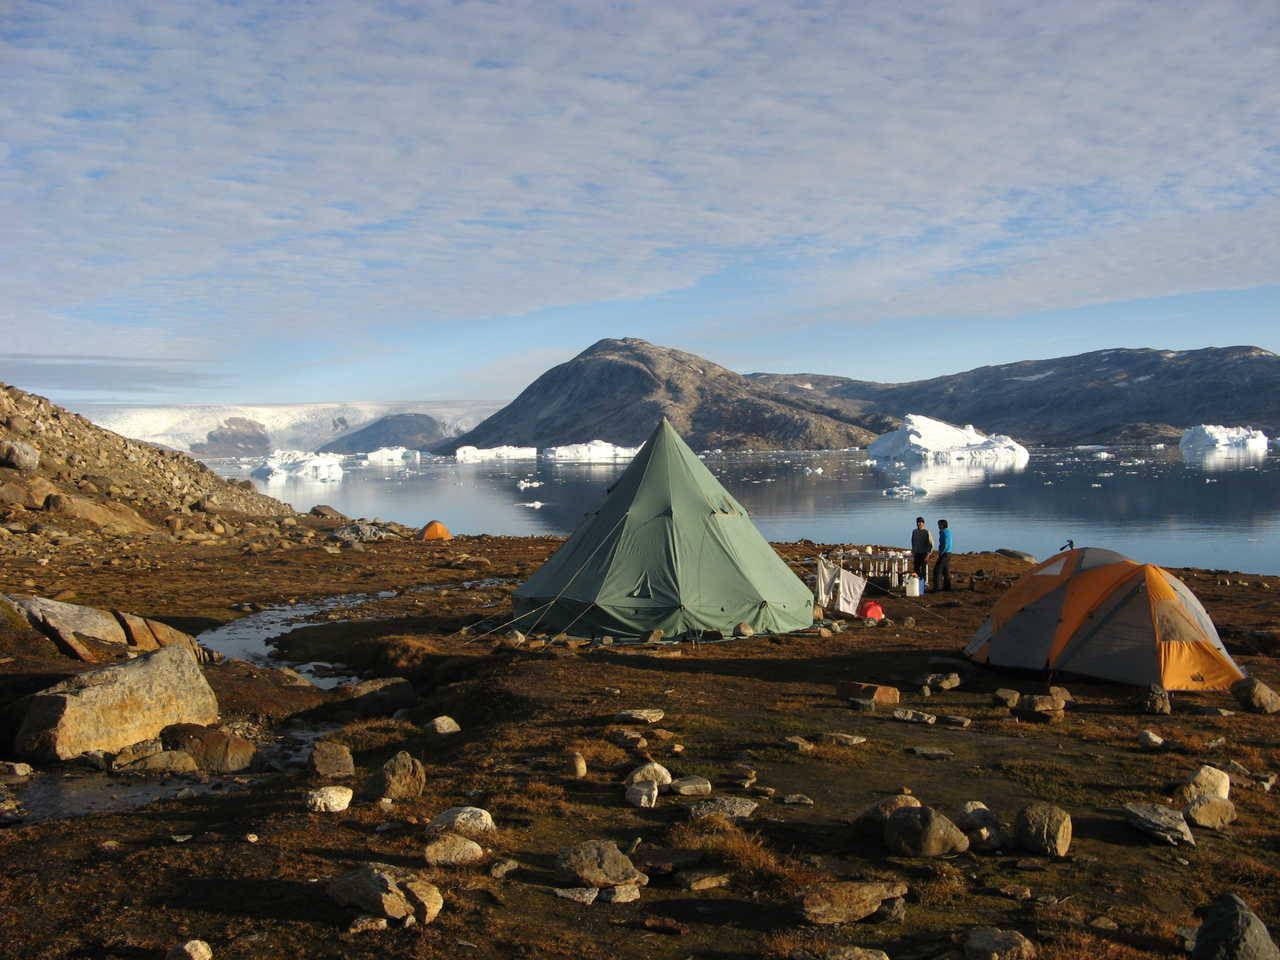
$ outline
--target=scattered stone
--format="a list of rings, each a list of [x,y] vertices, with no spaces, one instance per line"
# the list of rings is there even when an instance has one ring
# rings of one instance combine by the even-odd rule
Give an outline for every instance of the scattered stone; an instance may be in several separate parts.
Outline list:
[[[723,815],[732,820],[740,820],[749,818],[758,807],[758,803],[750,799],[738,797],[719,797],[694,804],[689,808],[690,819],[698,819],[712,815]]]
[[[1204,922],[1196,934],[1194,946],[1191,952],[1192,960],[1280,960],[1280,952],[1263,922],[1242,899],[1226,892],[1198,911],[1204,918]]]
[[[600,891],[598,887],[579,887],[575,888],[554,888],[553,892],[557,897],[581,904],[588,905],[594,903],[599,895]]]
[[[1168,693],[1161,685],[1151,685],[1143,696],[1138,698],[1137,704],[1144,713],[1155,715],[1172,715],[1172,704]]]
[[[426,725],[426,729],[433,734],[440,736],[445,736],[455,734],[461,732],[461,728],[457,722],[452,718],[446,715],[441,715],[430,720]]]
[[[1004,844],[1003,832],[998,817],[981,801],[968,801],[962,805],[954,821],[970,840],[970,848],[977,851],[989,852],[1002,849]]]
[[[1003,707],[1011,709],[1017,706],[1021,696],[1018,691],[1007,688],[999,688],[992,693],[992,705],[998,707]]]
[[[343,744],[332,741],[320,740],[313,745],[308,761],[309,769],[318,776],[328,778],[343,778],[355,776],[354,760],[349,748]]]
[[[1014,716],[1023,721],[1043,723],[1059,723],[1065,718],[1065,703],[1056,697],[1036,695],[1021,696],[1017,704],[1013,709]]]
[[[839,732],[824,732],[821,736],[822,741],[827,744],[841,746],[855,746],[866,742],[867,738],[862,736]]]
[[[871,882],[867,883],[842,881],[817,884],[803,889],[793,902],[793,908],[801,919],[813,924],[827,925],[861,920],[874,914],[885,900],[903,897],[908,893],[906,884],[898,882]]]
[[[788,736],[782,741],[787,744],[796,752],[802,754],[811,754],[816,750],[815,745],[806,739],[800,736]]]
[[[496,832],[496,826],[489,812],[481,808],[468,806],[450,808],[437,815],[429,821],[426,828],[428,832],[450,832],[469,837],[477,837]]]
[[[941,717],[942,723],[951,726],[963,729],[969,728],[972,722],[971,718],[958,715],[946,715]]]
[[[802,793],[791,794],[785,795],[781,801],[784,805],[790,805],[813,806],[814,802],[810,797]]]
[[[735,627],[733,632],[735,637],[751,637],[755,635],[754,629],[744,621],[738,623]]]
[[[519,862],[511,858],[502,858],[495,861],[489,868],[489,875],[497,879],[502,879],[511,873],[520,868]]]
[[[40,451],[30,444],[22,440],[14,439],[0,443],[0,466],[7,467],[20,471],[34,471],[38,469],[40,462]]]
[[[875,713],[877,710],[877,704],[875,700],[868,698],[850,698],[848,701],[850,708],[860,712]]]
[[[1210,765],[1202,765],[1182,783],[1176,792],[1177,799],[1185,805],[1200,796],[1209,796],[1228,799],[1230,790],[1230,776],[1224,771]]]
[[[376,917],[368,914],[355,917],[347,926],[347,933],[355,934],[382,931],[388,929],[388,920],[384,917]]]
[[[125,766],[114,768],[126,773],[195,774],[199,769],[193,757],[184,751],[172,750],[162,750],[146,756]]]
[[[345,811],[350,805],[354,792],[348,787],[334,785],[308,791],[304,796],[306,806],[309,811],[319,813],[333,813]]]
[[[985,927],[971,930],[963,947],[965,960],[1035,960],[1037,953],[1034,944],[1019,932]]]
[[[430,866],[465,866],[480,862],[484,857],[484,851],[474,840],[452,833],[440,833],[432,836],[426,842],[423,852],[425,862]]]
[[[575,779],[581,779],[585,777],[588,771],[586,761],[584,757],[580,752],[574,751],[570,751],[566,753],[566,775]]]
[[[599,901],[609,903],[627,903],[636,901],[640,899],[640,893],[639,886],[635,884],[623,884],[610,887],[592,889],[599,889]]]
[[[946,759],[954,757],[954,752],[947,748],[940,747],[920,746],[907,747],[907,751],[915,755],[931,759]]]
[[[906,901],[904,896],[884,900],[879,909],[866,919],[872,923],[899,923],[904,921],[906,916]]]
[[[1234,804],[1230,800],[1221,797],[1202,795],[1191,800],[1183,810],[1183,815],[1186,820],[1199,827],[1210,829],[1220,829],[1235,821],[1237,816]]]
[[[365,863],[359,867],[330,881],[326,887],[326,892],[331,899],[342,905],[351,906],[370,914],[393,919],[403,919],[413,912],[408,900],[387,868],[382,864]]]
[[[256,754],[256,747],[252,742],[242,737],[211,727],[183,723],[168,726],[161,731],[160,739],[167,749],[184,751],[193,757],[199,769],[220,774],[232,773],[247,769],[252,763]]]
[[[698,891],[718,888],[726,886],[731,882],[731,873],[718,868],[695,868],[679,871],[673,876],[677,885],[684,889]]]
[[[1031,900],[1032,892],[1028,887],[1020,885],[1007,885],[998,889],[999,893],[1008,898],[1017,901]]]
[[[705,778],[697,776],[689,776],[673,780],[666,788],[670,793],[680,796],[709,796],[712,789],[711,783]]]
[[[935,715],[911,709],[900,709],[894,709],[890,715],[893,719],[904,722],[924,724],[931,725],[935,724],[937,719]]]
[[[1066,856],[1072,840],[1072,823],[1070,815],[1064,809],[1048,803],[1037,802],[1024,807],[1017,816],[1015,830],[1018,845],[1027,851],[1041,855],[1056,857]]]
[[[644,780],[625,786],[625,801],[632,806],[644,809],[656,807],[660,790],[659,784],[652,780]]]
[[[1153,731],[1145,729],[1139,733],[1138,738],[1139,745],[1145,750],[1152,752],[1160,751],[1165,747],[1165,740]]]
[[[856,831],[869,835],[882,836],[885,823],[891,815],[899,809],[907,807],[918,807],[922,805],[916,797],[906,794],[899,794],[881,799],[865,806],[856,813],[853,819],[853,825]]]
[[[1269,714],[1280,712],[1280,695],[1256,678],[1246,677],[1232,685],[1230,689],[1232,694],[1241,705],[1250,712],[1262,714]]]
[[[633,769],[624,779],[624,784],[629,786],[644,782],[653,782],[659,787],[671,784],[673,779],[668,769],[660,763],[650,762]]]
[[[380,798],[384,797],[393,800],[412,799],[421,795],[425,787],[426,779],[425,769],[420,761],[413,757],[406,751],[400,751],[387,761],[378,773],[370,779],[368,792],[371,796]]]
[[[194,939],[174,946],[166,953],[166,960],[212,960],[213,952],[209,944],[202,940]]]
[[[1183,843],[1194,846],[1195,840],[1181,812],[1170,807],[1156,804],[1146,804],[1128,803],[1123,808],[1129,823],[1137,829],[1173,846]]]
[[[889,850],[898,855],[912,857],[933,857],[965,852],[969,846],[968,838],[950,819],[932,808],[921,806],[914,807],[906,806],[893,812],[884,823],[884,841]]]
[[[849,681],[837,681],[836,686],[836,696],[841,699],[847,699],[870,700],[880,705],[891,705],[900,703],[900,691],[895,687],[868,683]]]
[[[0,761],[0,776],[6,776],[26,778],[34,774],[34,770],[29,764],[22,762]]]
[[[637,723],[654,724],[659,722],[664,718],[665,714],[663,710],[655,708],[623,710],[614,716],[615,721],[623,723]]]
[[[1119,930],[1119,924],[1113,919],[1104,915],[1100,915],[1089,920],[1089,924],[1090,928],[1111,932]]]
[[[605,887],[629,884],[647,884],[647,877],[636,869],[629,857],[622,853],[614,842],[605,840],[593,840],[560,849],[557,859],[557,873],[561,878],[594,887]]]

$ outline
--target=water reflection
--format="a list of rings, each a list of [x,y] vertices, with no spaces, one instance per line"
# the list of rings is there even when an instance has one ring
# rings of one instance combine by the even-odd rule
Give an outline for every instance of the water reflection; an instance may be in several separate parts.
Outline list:
[[[1195,452],[1184,450],[1182,454],[1185,463],[1190,467],[1209,472],[1215,472],[1256,468],[1260,467],[1267,458],[1267,453],[1261,450],[1237,447]]]
[[[998,483],[1003,476],[1024,472],[1025,464],[1017,463],[991,464],[968,462],[917,464],[882,464],[877,462],[874,467],[875,473],[884,480],[887,492],[894,489],[896,496],[945,496],[966,489]]]

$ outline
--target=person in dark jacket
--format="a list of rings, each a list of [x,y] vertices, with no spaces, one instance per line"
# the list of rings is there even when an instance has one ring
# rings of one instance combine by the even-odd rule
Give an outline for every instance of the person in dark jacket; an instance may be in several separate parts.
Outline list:
[[[916,517],[916,526],[911,535],[911,548],[913,556],[913,569],[918,578],[922,593],[927,581],[927,564],[928,558],[933,549],[933,544],[931,534],[923,517]]]
[[[952,591],[952,585],[950,571],[950,562],[953,540],[947,519],[938,519],[939,539],[937,548],[938,554],[933,573],[933,588],[935,592],[941,590]]]

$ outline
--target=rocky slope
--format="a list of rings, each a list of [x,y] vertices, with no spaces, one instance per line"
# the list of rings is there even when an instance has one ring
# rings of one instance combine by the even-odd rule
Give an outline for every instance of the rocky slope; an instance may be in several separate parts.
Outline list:
[[[413,450],[425,450],[445,439],[447,435],[446,426],[430,415],[415,413],[405,413],[386,416],[369,425],[320,447],[320,452],[348,454],[365,453],[385,447],[403,446]]]
[[[1280,432],[1280,356],[1255,346],[1187,350],[1113,349],[1054,359],[991,366],[911,383],[889,384],[817,375],[750,374],[754,382],[787,397],[802,395],[836,405],[848,415],[864,417],[873,412],[895,417],[914,412],[959,424],[971,423],[988,432],[998,432],[1041,443],[1092,442],[1123,440],[1175,439],[1184,427],[1202,423],[1257,426],[1269,434]]]
[[[695,449],[712,448],[816,449],[862,446],[884,428],[882,417],[865,418],[843,411],[842,406],[825,398],[777,393],[767,387],[692,354],[629,338],[601,340],[569,361],[542,374],[511,403],[472,430],[437,449],[448,454],[463,444],[485,447],[507,444],[541,447],[600,439],[624,446],[643,442],[664,415]]]
[[[288,505],[255,492],[247,481],[238,484],[221,478],[184,454],[130,440],[94,425],[81,416],[16,387],[0,384],[0,546],[7,552],[38,552],[44,544],[86,533],[123,538],[178,536],[187,540],[218,536],[239,524],[232,517],[266,518],[269,524],[291,519],[295,512]]]

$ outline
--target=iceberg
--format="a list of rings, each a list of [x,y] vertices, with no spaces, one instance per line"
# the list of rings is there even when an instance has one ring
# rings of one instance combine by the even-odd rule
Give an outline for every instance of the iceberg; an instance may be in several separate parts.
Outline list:
[[[1025,466],[1029,460],[1028,450],[1006,435],[984,435],[969,425],[962,428],[918,414],[908,414],[899,429],[878,438],[867,447],[870,458],[880,462],[900,460],[926,464],[947,464],[958,463]]]
[[[251,471],[251,476],[273,484],[291,479],[315,482],[339,482],[344,474],[341,464],[342,457],[338,454],[322,454],[310,452],[277,450]]]
[[[474,463],[499,460],[537,459],[537,447],[527,447],[503,446],[491,448],[477,448],[473,446],[460,446],[455,453],[455,461],[462,463]]]
[[[418,451],[409,449],[403,446],[396,447],[383,447],[365,454],[362,463],[366,465],[400,465],[408,460],[417,462],[421,457]]]
[[[586,443],[574,444],[545,448],[542,453],[545,458],[560,461],[583,461],[590,462],[609,461],[634,458],[640,448],[621,447],[599,439]]]
[[[1268,439],[1262,431],[1246,427],[1230,427],[1202,424],[1185,430],[1178,445],[1184,453],[1198,454],[1215,451],[1221,452],[1266,453],[1268,445]]]

